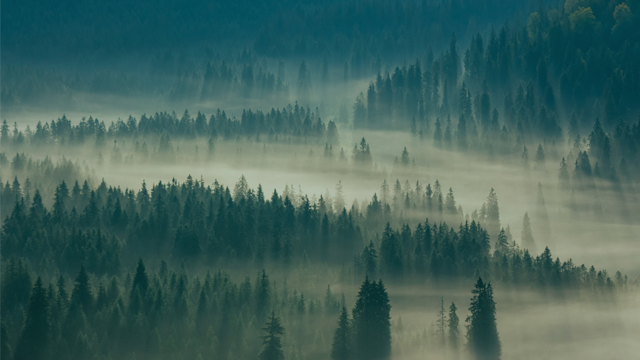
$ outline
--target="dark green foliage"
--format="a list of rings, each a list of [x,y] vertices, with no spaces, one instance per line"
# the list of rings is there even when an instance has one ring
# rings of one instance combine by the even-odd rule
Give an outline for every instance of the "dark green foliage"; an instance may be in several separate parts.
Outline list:
[[[40,278],[38,277],[32,291],[28,306],[24,326],[16,347],[14,359],[19,360],[40,360],[49,359],[52,333],[51,334],[50,306],[47,300],[46,293]]]
[[[89,281],[88,275],[85,269],[84,265],[82,265],[79,273],[76,278],[72,293],[71,294],[70,305],[77,308],[85,314],[89,316],[93,314],[94,306],[94,299]]]
[[[4,323],[3,322],[1,326],[0,347],[0,357],[6,359],[12,359],[12,351],[10,343],[9,333]]]
[[[356,304],[353,310],[353,327],[355,344],[356,358],[361,360],[370,359],[389,359],[391,355],[390,307],[391,308],[386,290],[381,280],[379,282],[371,281],[367,278],[360,287]]]
[[[380,252],[381,254],[381,261],[386,273],[394,277],[399,278],[402,276],[402,251],[399,239],[399,235],[392,230],[390,224],[387,222],[383,235]],[[369,255],[365,260],[372,261],[367,258],[373,255]],[[370,271],[372,269],[366,269]]]
[[[348,313],[345,307],[343,307],[338,321],[338,327],[335,331],[332,344],[331,357],[332,360],[349,360],[353,359],[353,344],[351,324],[348,317]]]
[[[456,312],[457,310],[456,304],[452,302],[449,308],[448,321],[447,325],[449,329],[448,335],[449,339],[449,344],[450,348],[456,352],[459,350],[460,344],[460,339],[459,318]]]
[[[267,335],[263,336],[263,349],[259,356],[259,360],[284,360],[284,354],[282,350],[281,337],[284,333],[284,329],[280,322],[280,318],[276,317],[274,312],[272,312],[271,316],[263,330],[267,332]]]
[[[271,293],[270,284],[267,275],[263,269],[262,275],[258,277],[256,285],[256,289],[255,293],[256,299],[255,298],[256,306],[256,318],[259,323],[263,323],[265,320],[270,306],[271,298]]]
[[[149,280],[146,271],[144,263],[140,258],[136,268],[136,272],[133,280],[132,287],[132,296],[134,291],[139,291],[141,297],[145,298],[149,284]]]
[[[539,256],[513,245],[507,231],[501,232],[492,253],[487,231],[479,224],[487,222],[487,205],[478,219],[454,229],[443,222],[423,222],[414,227],[404,222],[416,222],[401,215],[404,208],[422,209],[434,219],[452,218],[455,202],[452,189],[444,203],[440,183],[426,187],[395,184],[393,192],[398,204],[393,204],[387,184],[382,186],[383,201],[374,196],[365,213],[354,207],[347,211],[338,186],[335,198],[314,203],[286,188],[282,197],[276,192],[266,200],[261,187],[254,191],[242,178],[232,191],[216,182],[211,187],[189,177],[185,183],[172,182],[155,184],[148,193],[145,183],[136,197],[133,190],[109,187],[103,182],[92,190],[89,185],[68,199],[84,210],[82,215],[71,210],[57,217],[45,208],[37,190],[29,207],[23,203],[24,193],[3,225],[2,318],[8,332],[11,350],[17,354],[23,310],[27,308],[33,275],[28,262],[41,274],[76,274],[72,290],[65,285],[64,277],[56,275],[45,294],[50,313],[50,350],[52,358],[71,358],[73,353],[82,358],[103,358],[109,348],[112,358],[140,354],[179,354],[249,358],[257,356],[260,350],[250,340],[271,311],[278,311],[291,334],[282,340],[287,350],[291,341],[299,344],[311,337],[330,339],[331,331],[320,324],[320,313],[333,317],[340,311],[339,301],[329,291],[323,306],[305,290],[305,294],[280,291],[261,268],[308,273],[311,264],[321,269],[344,263],[340,281],[345,286],[367,275],[380,277],[395,283],[452,284],[479,274],[514,287],[531,288],[563,296],[580,295],[612,297],[616,289],[625,289],[627,281],[621,274],[613,282],[607,273],[553,258],[548,248]],[[383,283],[366,281],[362,286],[349,328],[354,358],[389,358],[390,348],[389,303]],[[236,285],[223,273],[189,276],[186,271],[228,265],[261,271],[253,284],[248,280]],[[203,251],[190,254],[168,240],[186,232]],[[279,240],[280,257],[273,256],[271,244]],[[119,219],[130,219],[124,228],[113,216],[120,210]],[[158,273],[150,272],[147,264],[160,264]],[[328,343],[318,354],[329,355]],[[170,270],[170,264],[181,264],[180,270]],[[365,236],[371,239],[366,247],[362,240]],[[320,335],[308,331],[317,326]],[[374,349],[362,344],[375,343]],[[352,268],[347,263],[356,257]],[[342,207],[339,215],[333,210]]]
[[[493,299],[493,289],[490,284],[485,284],[480,277],[472,291],[473,296],[471,300],[471,304],[469,309],[471,313],[466,320],[467,324],[467,337],[469,350],[474,358],[480,360],[499,360],[501,356],[501,344],[498,333],[496,319],[495,315],[496,311],[495,303]]]

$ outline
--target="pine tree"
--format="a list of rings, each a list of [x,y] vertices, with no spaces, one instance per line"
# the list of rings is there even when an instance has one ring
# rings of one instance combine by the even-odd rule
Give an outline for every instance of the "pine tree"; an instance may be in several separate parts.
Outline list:
[[[147,276],[144,263],[140,257],[138,262],[135,275],[133,281],[132,285],[131,294],[133,295],[135,289],[138,289],[142,298],[145,298],[149,283],[148,276]]]
[[[48,355],[51,338],[50,332],[51,328],[49,308],[45,289],[43,288],[41,279],[38,277],[32,291],[27,308],[25,323],[19,340],[16,348],[14,360],[35,360],[46,359],[50,356]]]
[[[449,345],[454,352],[457,352],[459,348],[459,318],[456,313],[457,309],[456,305],[452,302],[449,308],[448,321],[447,325],[449,329]]]
[[[260,322],[264,322],[268,312],[271,300],[271,296],[270,283],[265,271],[263,270],[261,275],[258,280],[256,286],[255,296],[256,310],[256,319]]]
[[[199,295],[198,304],[196,315],[195,324],[195,330],[197,331],[197,335],[202,339],[206,337],[209,324],[210,321],[209,316],[209,312],[207,302],[207,298],[204,287],[202,288]]]
[[[89,282],[88,275],[85,269],[84,265],[82,265],[79,273],[76,279],[73,290],[71,296],[71,305],[77,306],[81,307],[85,315],[90,316],[93,312],[93,301],[94,301],[91,288]]]
[[[267,331],[267,335],[263,336],[263,349],[259,356],[259,360],[284,360],[284,354],[282,350],[281,337],[284,333],[284,329],[280,322],[280,318],[276,317],[273,311],[265,327],[261,330]]]
[[[382,281],[376,282],[370,282],[367,277],[360,288],[357,301],[353,311],[353,319],[354,325],[356,358],[362,360],[378,360],[389,359],[391,355],[390,309],[388,295]]]
[[[473,357],[478,360],[499,360],[501,356],[501,344],[497,328],[496,319],[496,310],[495,303],[493,299],[493,290],[490,284],[485,284],[480,277],[472,291],[473,296],[470,308],[471,315],[467,317],[467,336],[469,349]]]
[[[487,231],[492,239],[496,239],[500,232],[500,218],[498,202],[497,195],[492,187],[487,198],[486,217],[487,225]]]
[[[334,335],[331,353],[331,360],[349,360],[353,358],[351,331],[347,309],[343,306],[339,319],[337,328]]]
[[[504,228],[499,232],[498,238],[495,245],[495,249],[494,256],[499,256],[507,254],[509,254],[509,249],[510,245],[506,234]]]

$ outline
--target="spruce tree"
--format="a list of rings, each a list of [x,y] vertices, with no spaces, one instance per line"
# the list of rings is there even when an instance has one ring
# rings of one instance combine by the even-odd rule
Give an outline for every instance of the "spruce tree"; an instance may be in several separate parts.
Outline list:
[[[25,321],[23,329],[16,348],[14,360],[35,360],[46,359],[50,356],[48,355],[51,333],[50,335],[51,326],[49,308],[45,289],[43,288],[41,279],[38,277],[32,291],[27,308]]]
[[[346,307],[343,306],[339,319],[337,328],[334,335],[331,353],[331,360],[349,360],[353,358],[351,332],[348,314]]]
[[[486,214],[487,224],[487,231],[492,239],[496,239],[499,234],[500,230],[500,218],[498,202],[497,195],[492,187],[487,198]]]
[[[457,352],[459,348],[459,318],[457,315],[457,309],[456,304],[452,302],[449,308],[449,312],[448,316],[449,316],[447,325],[449,329],[449,345],[454,352]]]
[[[470,309],[471,315],[467,317],[467,332],[468,346],[471,353],[472,357],[478,360],[499,360],[501,356],[501,344],[497,328],[495,303],[493,299],[493,290],[490,284],[485,284],[480,277],[472,291],[472,296]]]
[[[377,284],[375,281],[371,282],[366,278],[360,288],[357,301],[353,311],[353,320],[354,324],[356,357],[360,360],[378,360],[389,359],[391,355],[390,306],[387,292],[381,280]]]
[[[90,316],[93,312],[93,303],[94,301],[92,291],[89,282],[88,275],[85,269],[84,265],[82,265],[79,273],[76,279],[73,290],[71,296],[71,305],[81,307],[85,315]]]
[[[264,322],[267,316],[271,300],[271,293],[269,279],[264,270],[257,281],[255,293],[256,313],[256,317],[259,322]]]
[[[143,260],[140,258],[138,262],[135,275],[133,281],[131,291],[132,296],[135,289],[138,289],[142,298],[144,299],[146,294],[147,289],[149,285],[149,281],[148,277],[146,273],[145,266]]]
[[[284,329],[280,322],[280,318],[276,317],[274,312],[272,312],[271,316],[263,330],[267,332],[267,335],[263,336],[263,349],[259,356],[259,360],[284,360],[284,354],[282,350],[281,337],[284,333]]]

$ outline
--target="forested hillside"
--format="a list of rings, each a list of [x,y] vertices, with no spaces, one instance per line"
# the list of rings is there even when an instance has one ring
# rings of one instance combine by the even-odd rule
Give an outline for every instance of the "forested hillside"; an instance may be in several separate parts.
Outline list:
[[[640,351],[638,320],[640,198],[640,0],[442,0],[130,1],[10,0],[2,3],[0,118],[0,358],[11,360],[367,360],[634,359]]]

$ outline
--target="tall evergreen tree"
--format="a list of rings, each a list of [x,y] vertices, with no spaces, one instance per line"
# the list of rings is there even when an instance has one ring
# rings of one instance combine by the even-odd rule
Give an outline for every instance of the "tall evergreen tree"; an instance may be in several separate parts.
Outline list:
[[[499,234],[500,230],[500,218],[498,202],[497,195],[492,187],[487,198],[486,216],[487,222],[487,231],[492,239],[496,239]]]
[[[135,275],[133,281],[131,291],[132,296],[136,289],[139,290],[140,294],[143,299],[145,298],[147,289],[148,289],[149,283],[148,277],[146,273],[145,266],[143,260],[140,258],[138,262]]]
[[[346,307],[343,306],[339,319],[337,328],[334,334],[331,355],[331,360],[351,360],[353,357],[353,353],[351,333],[351,329],[347,312]]]
[[[266,325],[262,330],[266,331],[267,335],[263,336],[263,349],[259,356],[259,360],[284,360],[284,354],[282,348],[281,337],[284,333],[284,329],[280,322],[280,318],[276,317],[273,311]]]
[[[451,349],[455,352],[457,352],[459,348],[459,318],[457,314],[457,309],[456,304],[452,302],[449,308],[448,321],[447,325],[449,329],[449,345]]]
[[[14,357],[15,360],[39,360],[48,359],[50,355],[49,352],[50,349],[51,333],[50,311],[45,288],[43,288],[41,279],[38,277],[32,291],[27,308],[25,321],[23,329],[17,345]]]
[[[377,283],[366,278],[360,288],[357,301],[353,311],[353,320],[354,324],[356,357],[360,360],[380,360],[389,359],[391,355],[390,306],[387,292],[381,280]]]
[[[257,281],[255,294],[256,314],[256,319],[260,322],[264,322],[269,310],[271,300],[271,296],[270,283],[265,271],[263,270]]]
[[[469,349],[473,357],[478,360],[499,360],[501,356],[501,344],[497,328],[496,317],[496,307],[493,298],[493,290],[490,284],[485,284],[480,277],[472,291],[472,296],[470,309],[471,315],[467,317],[467,336]]]
[[[84,265],[82,265],[79,273],[76,279],[73,290],[71,296],[71,305],[81,307],[83,312],[88,316],[92,315],[93,309],[93,304],[94,300],[87,272],[86,271]]]

